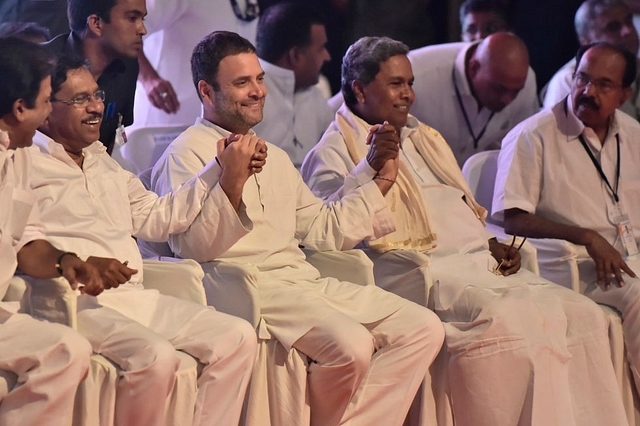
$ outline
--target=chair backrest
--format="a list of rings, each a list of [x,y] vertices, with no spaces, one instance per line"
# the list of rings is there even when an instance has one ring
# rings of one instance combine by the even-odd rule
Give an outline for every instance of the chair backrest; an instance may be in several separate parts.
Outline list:
[[[113,157],[126,169],[136,174],[154,166],[157,161],[162,155],[170,143],[189,126],[161,126],[159,127],[146,127],[136,128],[128,130],[127,136],[128,142],[117,149],[114,149]]]
[[[494,187],[497,170],[497,165],[499,150],[491,150],[477,153],[468,158],[462,167],[462,172],[477,202],[489,211],[487,222],[502,225],[502,222],[491,219],[491,209],[494,191]]]

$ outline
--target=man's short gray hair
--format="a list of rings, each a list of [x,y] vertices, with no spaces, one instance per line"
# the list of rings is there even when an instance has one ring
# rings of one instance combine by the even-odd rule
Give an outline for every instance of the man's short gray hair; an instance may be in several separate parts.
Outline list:
[[[362,37],[349,47],[342,60],[341,89],[346,105],[351,108],[357,104],[357,100],[351,86],[353,82],[357,80],[367,85],[374,80],[380,69],[380,64],[392,57],[398,55],[407,55],[409,51],[409,47],[405,44],[387,37]]]

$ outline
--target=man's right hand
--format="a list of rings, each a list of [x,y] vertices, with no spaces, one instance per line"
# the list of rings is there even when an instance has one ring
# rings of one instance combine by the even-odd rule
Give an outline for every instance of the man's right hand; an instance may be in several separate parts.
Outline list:
[[[382,124],[378,124],[371,127],[366,140],[370,147],[366,157],[368,163],[375,171],[379,172],[388,160],[395,160],[398,156],[400,145],[400,139],[396,129],[386,121]]]
[[[128,267],[117,259],[92,256],[86,260],[86,262],[98,269],[105,289],[116,288],[121,284],[123,284],[129,281],[132,275],[136,274],[139,271]]]
[[[604,290],[610,288],[612,274],[620,287],[625,284],[622,276],[622,272],[626,273],[630,276],[635,278],[636,274],[631,270],[617,250],[597,232],[591,231],[589,234],[589,241],[585,246],[589,254],[596,264],[597,278],[598,285]]]

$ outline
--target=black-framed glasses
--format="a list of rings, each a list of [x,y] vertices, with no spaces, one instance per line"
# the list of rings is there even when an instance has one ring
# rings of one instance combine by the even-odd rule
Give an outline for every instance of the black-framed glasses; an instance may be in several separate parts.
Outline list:
[[[105,91],[100,89],[92,94],[82,94],[78,95],[72,99],[68,100],[55,98],[53,95],[51,98],[51,102],[59,102],[79,108],[84,108],[93,100],[100,102],[104,102],[105,98]]]
[[[613,91],[622,87],[622,85],[617,84],[610,80],[606,79],[593,79],[587,74],[583,72],[576,72],[573,76],[574,81],[577,87],[582,89],[591,84],[598,92],[605,93],[609,93]]]

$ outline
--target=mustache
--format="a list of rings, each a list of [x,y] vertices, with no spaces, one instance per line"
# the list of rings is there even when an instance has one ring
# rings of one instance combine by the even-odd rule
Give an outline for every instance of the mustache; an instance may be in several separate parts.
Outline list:
[[[577,100],[577,104],[578,106],[582,105],[590,108],[595,110],[599,110],[599,107],[595,101],[592,97],[584,96],[580,96]]]
[[[91,114],[82,121],[90,121],[96,119],[102,119],[103,115],[102,113],[93,113]]]

